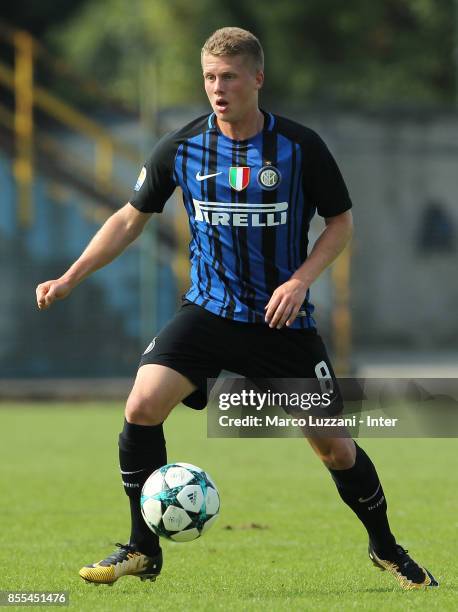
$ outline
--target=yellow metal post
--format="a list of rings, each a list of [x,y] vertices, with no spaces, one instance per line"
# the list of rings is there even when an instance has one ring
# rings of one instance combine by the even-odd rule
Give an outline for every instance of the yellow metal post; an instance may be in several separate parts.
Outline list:
[[[335,357],[334,364],[337,376],[344,376],[350,374],[351,338],[350,290],[350,275],[351,249],[349,245],[338,258],[332,268],[332,278],[334,290],[334,306],[332,316]]]
[[[113,142],[107,138],[100,138],[96,143],[95,170],[96,179],[98,188],[103,191],[109,191],[111,183],[113,164]]]
[[[27,32],[18,31],[14,34],[15,58],[14,87],[15,91],[15,110],[14,123],[16,146],[14,168],[17,190],[17,213],[20,226],[25,227],[30,226],[33,220],[32,195],[33,167],[33,39]]]

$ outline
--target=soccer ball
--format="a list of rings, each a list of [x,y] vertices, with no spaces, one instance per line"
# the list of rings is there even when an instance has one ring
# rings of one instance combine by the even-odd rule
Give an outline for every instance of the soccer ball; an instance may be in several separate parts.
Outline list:
[[[150,475],[143,487],[141,497],[141,511],[144,519],[149,528],[157,535],[178,542],[185,542],[193,540],[204,534],[217,519],[220,507],[219,493],[216,486],[208,474],[200,468],[188,463],[171,463],[160,468]]]

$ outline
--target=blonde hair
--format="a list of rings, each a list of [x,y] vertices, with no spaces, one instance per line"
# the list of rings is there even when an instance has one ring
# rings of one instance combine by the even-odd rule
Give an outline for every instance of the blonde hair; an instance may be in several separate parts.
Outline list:
[[[206,41],[201,52],[201,59],[205,53],[215,56],[230,56],[243,55],[252,60],[254,67],[258,70],[263,70],[264,64],[264,55],[262,47],[257,37],[248,31],[237,27],[226,27],[216,30]]]

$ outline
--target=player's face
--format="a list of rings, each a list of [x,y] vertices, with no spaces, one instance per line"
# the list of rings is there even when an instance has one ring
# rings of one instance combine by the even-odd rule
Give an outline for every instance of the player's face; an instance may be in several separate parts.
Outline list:
[[[236,123],[242,121],[252,113],[258,109],[258,92],[262,85],[264,76],[262,71],[256,70],[251,59],[243,55],[231,56],[215,56],[208,54],[204,54],[202,60],[205,89],[211,105],[219,121],[226,121],[230,123]]]

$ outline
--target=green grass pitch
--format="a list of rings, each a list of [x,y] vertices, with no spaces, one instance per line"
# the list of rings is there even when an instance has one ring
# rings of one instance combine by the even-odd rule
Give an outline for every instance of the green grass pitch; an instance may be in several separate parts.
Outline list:
[[[143,583],[136,578],[124,578],[112,587],[86,585],[77,575],[81,565],[99,560],[113,550],[115,541],[126,541],[128,534],[128,504],[120,484],[117,457],[117,435],[122,425],[122,405],[112,404],[63,404],[3,405],[0,409],[1,436],[0,453],[1,477],[0,515],[1,521],[0,590],[69,590],[71,610],[85,611],[192,610],[224,611],[339,610],[457,610],[458,585],[456,548],[458,477],[455,468],[457,441],[448,439],[360,440],[378,467],[388,499],[392,527],[400,542],[431,569],[442,585],[427,592],[403,592],[396,585],[394,579],[372,567],[366,555],[366,535],[360,523],[339,499],[331,479],[303,439],[206,439],[206,414],[178,407],[166,423],[169,460],[190,462],[208,470],[220,489],[222,504],[220,519],[204,538],[187,544],[163,543],[165,566],[157,583]]]

